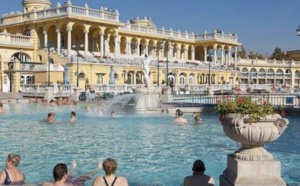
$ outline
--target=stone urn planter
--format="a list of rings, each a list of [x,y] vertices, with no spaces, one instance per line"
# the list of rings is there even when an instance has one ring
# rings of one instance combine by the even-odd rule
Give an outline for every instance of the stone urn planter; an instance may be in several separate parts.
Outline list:
[[[273,160],[273,156],[268,151],[263,148],[264,144],[272,142],[279,138],[286,128],[289,123],[287,119],[283,118],[278,114],[267,115],[265,118],[259,118],[256,122],[250,123],[247,122],[247,115],[242,115],[231,113],[233,114],[228,114],[224,117],[222,121],[223,129],[226,135],[233,140],[241,144],[243,146],[235,152],[234,151],[233,157],[237,159],[254,161],[269,160]]]

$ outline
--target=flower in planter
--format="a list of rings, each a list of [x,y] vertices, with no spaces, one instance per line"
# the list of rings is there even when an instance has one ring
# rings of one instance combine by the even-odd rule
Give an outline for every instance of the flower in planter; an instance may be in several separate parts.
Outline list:
[[[275,112],[273,106],[271,105],[266,101],[261,100],[257,101],[252,100],[251,97],[242,97],[238,96],[234,98],[226,98],[222,100],[217,102],[216,111],[216,112],[220,114],[220,121],[221,121],[226,117],[224,116],[230,113],[234,113],[242,115],[245,119],[245,123],[252,123],[259,120],[260,118],[264,118],[268,115],[276,113]]]

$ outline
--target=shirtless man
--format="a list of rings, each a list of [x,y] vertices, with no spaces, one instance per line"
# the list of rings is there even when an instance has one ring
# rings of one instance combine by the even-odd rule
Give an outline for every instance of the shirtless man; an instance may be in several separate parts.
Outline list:
[[[76,114],[75,110],[74,112],[73,110],[70,114],[70,122],[74,123],[75,122],[77,121]]]
[[[53,172],[54,182],[46,182],[41,185],[43,186],[72,186],[72,184],[69,184],[65,183],[68,177],[68,172],[66,164],[65,164],[59,163],[61,164],[57,164],[54,168]]]
[[[5,109],[3,107],[3,103],[0,103],[0,114],[5,113]]]
[[[211,177],[207,175],[204,174],[205,168],[205,167],[204,163],[200,160],[196,160],[193,165],[192,172],[193,170],[193,174],[194,175],[185,177],[184,182],[184,186],[192,186],[197,185],[210,186],[214,186],[214,181],[213,177]]]
[[[174,122],[178,124],[186,124],[187,122],[188,121],[184,118],[183,117],[183,112],[181,111],[178,112],[178,116],[179,117],[175,118]]]
[[[83,186],[85,181],[90,180],[92,175],[93,175],[98,172],[98,170],[102,168],[102,166],[101,162],[98,162],[98,167],[92,171],[82,176],[80,176],[77,178],[73,178],[72,175],[76,168],[76,162],[74,159],[71,163],[71,169],[69,173],[68,174],[68,170],[66,164],[60,163],[56,165],[55,166],[53,172],[54,182],[45,182],[41,185],[44,186]]]

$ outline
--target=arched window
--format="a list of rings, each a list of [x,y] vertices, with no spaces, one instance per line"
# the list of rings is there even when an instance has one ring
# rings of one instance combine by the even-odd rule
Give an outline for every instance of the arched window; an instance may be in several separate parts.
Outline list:
[[[247,68],[243,68],[242,71],[242,76],[248,76],[249,73]]]
[[[274,76],[274,70],[273,69],[269,69],[267,73],[267,76]]]
[[[179,84],[185,84],[185,76],[181,75],[179,79],[180,83],[179,81]]]
[[[283,70],[282,69],[278,69],[276,72],[276,76],[278,77],[282,77],[283,75]]]
[[[194,84],[194,76],[192,74],[189,78],[189,84]]]
[[[78,78],[81,79],[85,79],[86,75],[82,72],[78,74]]]
[[[266,74],[266,73],[265,69],[261,68],[260,70],[259,68],[259,72],[258,75],[261,76],[265,76]]]

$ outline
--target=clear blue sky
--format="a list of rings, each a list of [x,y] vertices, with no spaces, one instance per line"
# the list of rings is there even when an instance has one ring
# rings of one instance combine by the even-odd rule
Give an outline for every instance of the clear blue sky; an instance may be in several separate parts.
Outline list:
[[[193,32],[201,35],[204,31],[211,32],[215,29],[223,30],[226,33],[237,33],[239,37],[239,41],[243,44],[248,54],[251,51],[262,53],[264,55],[271,55],[276,47],[280,47],[283,51],[300,49],[300,37],[297,37],[296,30],[300,24],[300,0],[208,0],[71,0],[72,4],[82,6],[87,3],[89,7],[97,9],[102,6],[114,9],[118,9],[120,14],[120,20],[124,22],[131,18],[139,16],[142,17],[146,16],[151,18],[155,25],[159,28],[163,27],[169,29]],[[21,0],[1,0],[0,15],[14,11],[22,11]],[[67,0],[51,0],[54,7],[59,1],[62,5]]]

